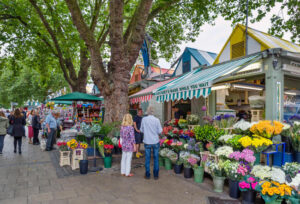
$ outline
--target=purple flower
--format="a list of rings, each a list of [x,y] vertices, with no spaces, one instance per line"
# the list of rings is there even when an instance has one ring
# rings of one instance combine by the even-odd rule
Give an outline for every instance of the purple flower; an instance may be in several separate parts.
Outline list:
[[[201,110],[203,111],[207,111],[207,107],[206,106],[202,106]]]
[[[232,117],[233,119],[235,116],[231,114],[226,114],[222,117],[225,119],[228,119]]]
[[[220,121],[222,118],[222,116],[220,115],[216,116],[215,115],[214,120]]]

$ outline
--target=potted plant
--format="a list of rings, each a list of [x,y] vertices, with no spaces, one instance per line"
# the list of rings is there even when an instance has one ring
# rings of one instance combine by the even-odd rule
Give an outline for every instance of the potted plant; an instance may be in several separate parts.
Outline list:
[[[204,172],[205,162],[207,161],[208,155],[204,155],[201,157],[201,161],[199,166],[198,164],[193,165],[194,175],[194,181],[197,183],[201,183],[203,182]]]
[[[184,178],[191,178],[193,174],[192,166],[189,159],[192,157],[188,156],[186,157],[185,157],[183,161],[184,169]]]
[[[195,126],[199,124],[200,120],[200,117],[196,115],[190,114],[192,115],[188,115],[187,118],[187,120],[188,126],[191,131],[192,128],[193,130]]]
[[[243,176],[240,170],[238,170],[240,167],[240,163],[236,161],[234,161],[226,160],[224,163],[224,168],[226,175],[229,180],[229,193],[230,197],[237,199],[240,197],[239,182],[241,179],[242,181]]]
[[[258,183],[256,178],[252,176],[248,175],[246,176],[244,176],[243,181],[242,179],[239,183],[239,188],[242,193],[242,197],[243,203],[252,204],[256,203],[255,202],[256,194],[255,188]]]
[[[165,161],[165,169],[167,170],[171,170],[172,168],[172,161],[176,161],[177,159],[177,154],[173,151],[169,149],[168,150],[166,154]]]
[[[281,204],[282,200],[285,198],[287,198],[292,195],[292,188],[285,184],[281,184],[275,181],[261,181],[256,187],[256,191],[258,191],[265,202],[267,204]]]
[[[183,163],[182,159],[177,159],[177,161],[175,161],[174,166],[174,170],[175,174],[181,174],[182,172],[183,167]]]
[[[160,167],[161,165],[164,166],[165,164],[165,159],[168,152],[168,148],[161,148],[159,151],[159,161]]]
[[[209,169],[211,173],[213,178],[214,190],[215,192],[219,192],[219,193],[223,192],[224,182],[226,176],[224,168],[224,161],[220,160],[219,162],[213,161],[209,164]]]
[[[300,123],[297,121],[295,121],[293,125],[292,131],[291,134],[292,145],[294,152],[295,155],[294,158],[296,162],[300,163]]]
[[[300,186],[298,186],[298,190],[294,185],[293,187],[292,193],[291,196],[287,199],[289,200],[291,204],[299,204],[300,202]]]

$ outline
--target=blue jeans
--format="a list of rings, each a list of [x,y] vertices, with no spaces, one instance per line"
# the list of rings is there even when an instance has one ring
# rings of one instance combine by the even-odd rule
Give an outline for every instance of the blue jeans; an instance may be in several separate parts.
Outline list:
[[[0,135],[0,152],[1,154],[3,149],[4,143],[4,139],[5,135]]]
[[[151,150],[153,150],[153,156],[154,164],[153,171],[154,177],[158,177],[159,175],[159,150],[160,146],[158,142],[157,144],[144,144],[145,150],[145,165],[146,171],[145,176],[149,178],[150,176],[150,168],[151,154]]]
[[[56,133],[56,129],[51,128],[50,130],[50,134],[49,132],[48,135],[46,146],[46,149],[51,150],[53,146],[53,142],[55,138],[54,138]]]

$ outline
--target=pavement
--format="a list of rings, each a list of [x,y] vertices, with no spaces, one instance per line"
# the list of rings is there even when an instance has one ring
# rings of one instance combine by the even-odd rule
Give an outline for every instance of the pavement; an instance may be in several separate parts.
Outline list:
[[[160,172],[160,180],[151,179],[146,181],[143,177],[144,173],[144,167],[132,169],[135,176],[130,178],[124,177],[119,174],[118,167],[113,166],[112,170],[105,170],[101,172],[83,175],[60,177],[57,174],[57,165],[54,165],[51,159],[51,153],[42,151],[39,146],[30,145],[25,137],[23,138],[22,153],[21,155],[13,153],[13,137],[6,135],[5,140],[3,155],[0,155],[0,204],[85,204],[129,204],[133,203],[138,204],[161,204],[176,203],[207,204],[209,196],[227,198],[228,193],[215,193],[211,190],[213,185],[210,178],[205,178],[204,183],[200,184],[194,183],[192,179],[184,179],[183,175],[176,175],[171,171],[167,171],[162,168]]]

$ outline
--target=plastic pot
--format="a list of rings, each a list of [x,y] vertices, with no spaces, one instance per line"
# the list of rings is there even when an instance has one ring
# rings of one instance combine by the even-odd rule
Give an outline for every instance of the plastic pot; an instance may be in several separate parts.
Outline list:
[[[275,200],[268,202],[265,201],[265,204],[281,204],[283,199],[275,199]]]
[[[164,166],[164,158],[163,157],[159,157],[159,166],[162,167]]]
[[[165,160],[165,169],[167,170],[171,170],[172,168],[172,163],[170,159],[169,158],[165,158],[164,162]]]
[[[214,191],[220,193],[224,192],[223,191],[225,177],[221,177],[215,176],[213,178],[214,187]]]
[[[300,199],[298,198],[296,198],[290,197],[289,200],[291,204],[299,204],[300,203]]]
[[[261,153],[260,152],[258,153],[254,153],[254,155],[256,159],[254,163],[254,165],[256,165],[260,164]]]
[[[239,187],[238,183],[239,185],[239,181],[235,181],[230,179],[229,182],[229,194],[231,198],[232,198],[238,199],[240,196],[240,192]]]
[[[87,174],[88,170],[88,160],[80,160],[79,162],[80,170],[80,174]]]
[[[295,162],[296,162],[300,163],[300,152],[295,152],[294,155]]]
[[[112,164],[112,157],[111,156],[109,157],[104,157],[104,167],[107,168],[111,168]]]
[[[192,169],[194,170],[194,181],[197,183],[202,183],[203,181],[204,173],[204,169],[203,167],[200,167]]]
[[[188,168],[184,167],[184,178],[192,178],[193,172],[192,168]]]
[[[242,204],[254,204],[255,202],[256,196],[256,192],[253,190],[249,190],[247,191],[243,191],[242,194]]]
[[[175,174],[181,174],[182,173],[183,165],[182,164],[180,165],[175,164],[174,166],[174,170]]]

